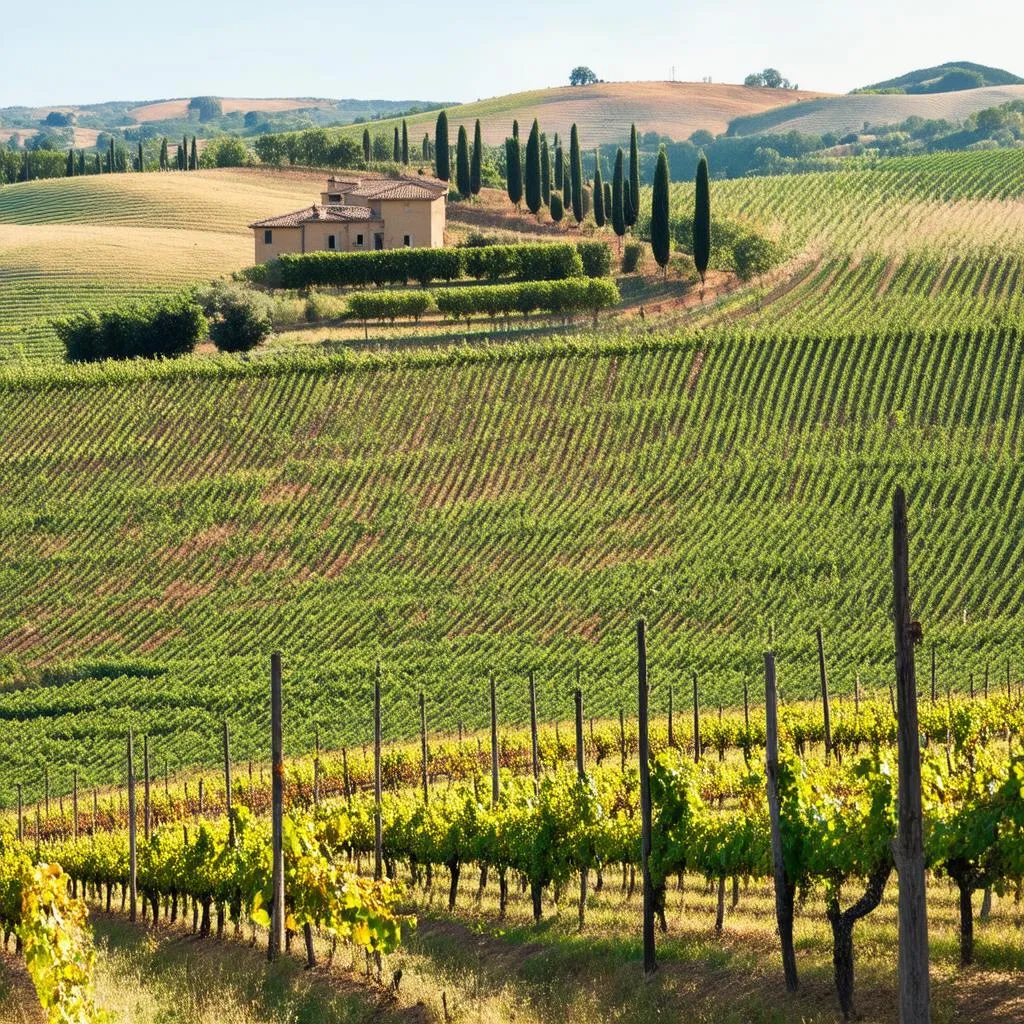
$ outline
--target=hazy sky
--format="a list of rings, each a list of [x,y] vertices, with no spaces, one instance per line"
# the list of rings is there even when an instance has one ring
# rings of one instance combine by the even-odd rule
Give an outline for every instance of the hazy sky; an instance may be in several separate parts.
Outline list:
[[[286,3],[251,0],[182,0],[158,5],[150,0],[51,0],[43,5],[0,0],[0,47],[4,56],[0,106],[202,95],[309,96],[441,100],[471,100],[518,90],[566,83],[571,66],[585,63],[606,80],[668,79],[673,65],[678,80],[741,81],[745,74],[770,64],[803,87],[841,92],[915,68],[953,60],[971,60],[1024,74],[1024,7],[1019,0],[886,0],[804,0],[689,2],[590,0],[585,4],[540,2],[456,4],[388,0],[378,5],[291,0]]]

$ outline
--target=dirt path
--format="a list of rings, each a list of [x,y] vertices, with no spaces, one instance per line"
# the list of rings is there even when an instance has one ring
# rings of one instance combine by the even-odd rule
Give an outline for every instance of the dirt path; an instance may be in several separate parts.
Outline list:
[[[0,1019],[7,1024],[45,1024],[46,1017],[22,958],[6,950],[0,949]]]

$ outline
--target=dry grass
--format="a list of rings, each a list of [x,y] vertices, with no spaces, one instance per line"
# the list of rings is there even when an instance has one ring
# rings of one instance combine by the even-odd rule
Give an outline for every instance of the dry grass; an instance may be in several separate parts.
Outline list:
[[[225,114],[236,112],[282,112],[301,109],[333,107],[336,101],[317,98],[228,98],[221,98],[222,109]],[[131,109],[127,112],[135,121],[144,123],[172,119],[184,119],[188,117],[189,98],[181,98],[145,104]]]

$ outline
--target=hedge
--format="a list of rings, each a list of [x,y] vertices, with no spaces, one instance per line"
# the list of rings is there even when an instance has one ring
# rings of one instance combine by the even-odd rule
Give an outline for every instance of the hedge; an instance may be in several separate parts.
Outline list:
[[[433,297],[430,293],[419,291],[380,291],[376,292],[362,292],[351,295],[348,299],[349,313],[355,318],[365,321],[373,319],[393,321],[400,317],[411,317],[416,318],[436,308]]]
[[[573,278],[561,281],[546,281],[517,284],[450,288],[439,291],[435,297],[438,310],[448,317],[454,319],[467,318],[475,314],[496,317],[503,314],[517,313],[522,314],[538,311],[567,315],[589,312],[596,315],[599,310],[618,304],[620,296],[615,283],[606,279]]]
[[[108,359],[127,359],[139,357],[175,357],[191,352],[207,332],[208,326],[202,308],[186,294],[144,304],[129,305],[102,312],[87,310],[53,321],[53,326],[66,351],[68,362],[90,362]]]
[[[455,248],[406,248],[365,252],[318,252],[302,254],[284,254],[264,265],[251,268],[244,273],[248,280],[275,288],[298,289],[320,286],[330,287],[404,285],[413,280],[425,286],[434,281],[452,281],[467,277],[494,280],[512,277],[522,281],[567,279],[575,276],[604,277],[610,273],[611,261],[610,248],[603,242],[543,243]]]

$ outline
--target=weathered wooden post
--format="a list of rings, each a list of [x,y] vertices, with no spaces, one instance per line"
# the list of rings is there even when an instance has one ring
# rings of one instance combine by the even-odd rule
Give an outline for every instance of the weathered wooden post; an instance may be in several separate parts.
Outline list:
[[[489,673],[490,714],[491,734],[491,808],[497,807],[499,802],[499,767],[497,721],[496,700],[496,691],[493,673]]]
[[[151,810],[150,787],[149,749],[148,740],[148,734],[144,734],[144,812],[143,817],[145,841],[148,843],[151,836]]]
[[[668,719],[667,740],[668,746],[671,750],[675,746],[674,737],[673,692],[672,683],[668,685]]]
[[[285,930],[285,905],[283,837],[284,771],[283,756],[281,655],[276,652],[271,655],[271,712],[272,832],[272,899],[270,911],[271,920],[268,947],[268,959],[274,961],[281,955]]]
[[[381,674],[381,666],[378,659],[376,666],[374,678],[374,821],[375,834],[374,879],[380,881],[383,876],[382,843],[382,806],[381,743],[381,712],[380,708]]]
[[[781,811],[778,787],[778,760],[779,756],[776,677],[774,654],[767,651],[764,655],[765,672],[767,797],[769,805],[771,833],[771,843],[777,924],[781,947],[786,987],[789,992],[797,991],[798,982],[793,935],[793,906],[795,889],[786,875],[781,832]]]
[[[231,773],[229,727],[226,719],[224,718],[222,728],[223,748],[225,783],[225,792],[226,812],[229,823],[229,843],[232,849],[235,845],[235,830],[232,812],[232,780]]]
[[[136,794],[132,729],[129,727],[127,750],[129,840],[129,918],[133,924],[137,918],[137,853]]]
[[[699,708],[698,677],[696,671],[692,678],[693,701],[693,725],[694,747],[694,757],[695,763],[699,763],[701,756],[701,748],[699,718]]]
[[[893,609],[894,613],[899,777],[898,800],[898,831],[894,849],[899,885],[899,1024],[930,1024],[930,987],[928,967],[928,937],[922,819],[920,752],[914,655],[914,641],[920,638],[920,625],[912,621],[910,603],[908,530],[905,493],[897,486],[893,501]]]
[[[649,977],[656,971],[655,946],[655,898],[649,863],[652,845],[652,802],[650,784],[650,769],[648,723],[648,702],[649,698],[646,641],[646,621],[640,618],[637,625],[638,707],[638,732],[641,817],[641,857],[643,896],[643,960],[645,977]]]
[[[78,816],[79,812],[78,797],[78,771],[76,767],[73,771],[73,801],[72,805],[73,819],[73,838],[77,840],[79,832],[79,827]]]
[[[830,763],[832,752],[831,724],[828,685],[823,646],[823,639],[821,627],[819,625],[816,630],[817,647],[821,693],[823,705],[825,757],[826,764]]]
[[[538,735],[535,673],[532,669],[529,674],[529,692],[532,766],[535,792],[539,792],[539,777],[540,773]]]
[[[578,778],[582,780],[585,776],[585,761],[583,719],[583,696],[577,669],[577,684],[574,695],[575,705],[576,763]],[[580,864],[580,889],[578,913],[578,929],[582,931],[585,924],[585,913],[588,883],[588,867]]]
[[[421,777],[424,803],[426,806],[429,802],[428,779],[428,751],[425,708],[425,695],[422,689],[419,695],[420,724],[421,740]]]

